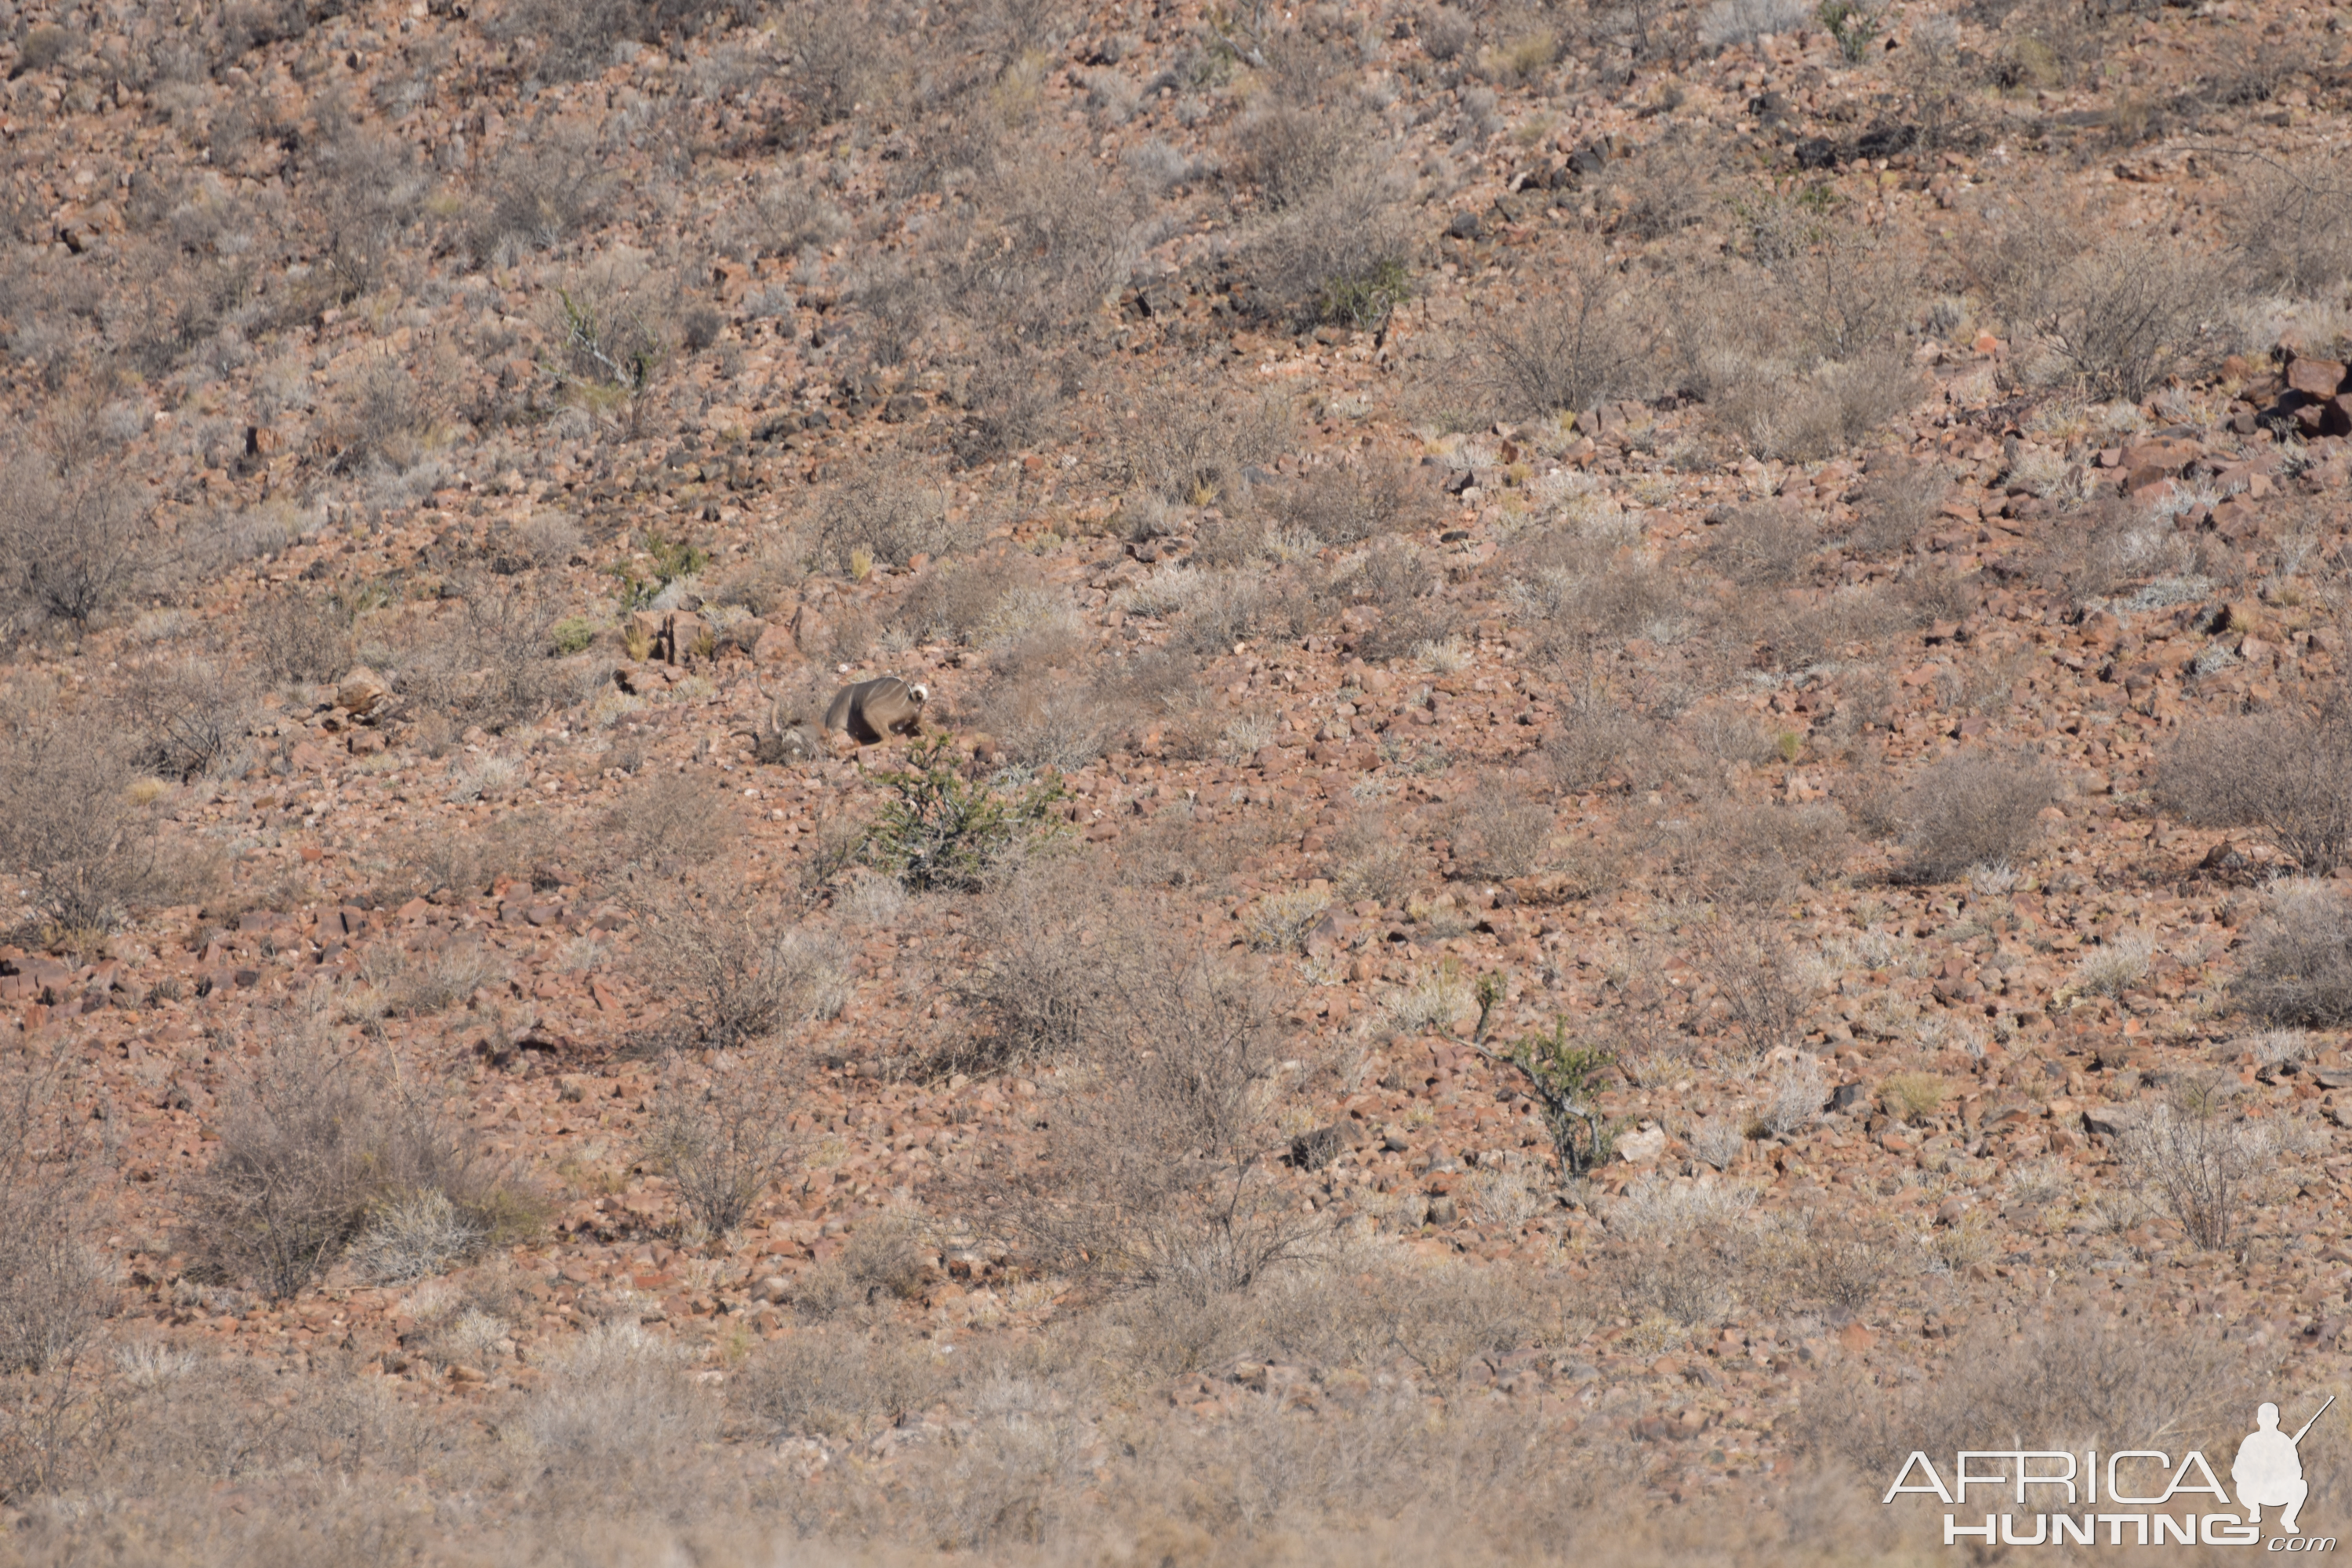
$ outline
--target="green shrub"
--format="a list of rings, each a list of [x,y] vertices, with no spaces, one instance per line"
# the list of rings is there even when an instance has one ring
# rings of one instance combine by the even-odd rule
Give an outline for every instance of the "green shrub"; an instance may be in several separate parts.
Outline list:
[[[593,643],[597,629],[595,624],[584,616],[569,616],[557,621],[551,629],[551,643],[557,655],[571,655],[583,651]]]
[[[1025,784],[1015,796],[1001,793],[992,782],[968,780],[955,770],[949,738],[941,735],[910,747],[908,768],[879,776],[894,795],[867,833],[866,850],[870,864],[898,878],[911,890],[976,890],[992,867],[1054,832],[1048,815],[1067,792],[1054,775]]]

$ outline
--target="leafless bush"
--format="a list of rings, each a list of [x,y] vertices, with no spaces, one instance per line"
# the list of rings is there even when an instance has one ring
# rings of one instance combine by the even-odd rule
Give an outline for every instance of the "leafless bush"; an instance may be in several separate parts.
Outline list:
[[[1713,0],[1701,14],[1696,34],[1702,46],[1714,50],[1751,42],[1762,35],[1785,33],[1804,28],[1815,20],[1814,10],[1801,0]]]
[[[2282,1146],[2280,1130],[2269,1121],[2252,1121],[2231,1110],[2230,1086],[2209,1081],[2183,1081],[2164,1100],[2152,1104],[2126,1131],[2118,1142],[2127,1178],[2173,1215],[2195,1247],[2216,1249],[2228,1245],[2257,1196],[2256,1183],[2283,1156],[2299,1152]]]
[[[331,596],[294,590],[270,595],[252,615],[252,624],[259,644],[259,664],[268,678],[275,682],[316,682],[334,679],[349,670],[354,658],[351,615]]]
[[[1715,528],[1706,544],[1705,559],[1734,582],[1751,588],[1785,586],[1797,580],[1821,545],[1817,529],[1801,510],[1760,502],[1738,508]]]
[[[716,879],[699,889],[667,889],[638,899],[636,915],[644,933],[633,960],[649,985],[676,999],[669,1024],[671,1035],[723,1049],[768,1040],[787,1024],[838,1008],[840,1001],[839,963],[824,942],[806,931],[781,925],[755,889]]]
[[[233,1093],[212,1162],[191,1184],[187,1221],[189,1248],[204,1266],[230,1281],[247,1278],[271,1297],[291,1296],[365,1229],[378,1207],[428,1191],[438,1192],[472,1220],[485,1241],[510,1233],[529,1215],[529,1202],[507,1169],[479,1150],[470,1131],[443,1110],[425,1087],[400,1084],[337,1052],[313,1018],[288,1023]]]
[[[380,468],[400,473],[416,465],[424,451],[423,442],[439,413],[434,395],[406,366],[389,359],[374,363],[359,377],[340,428],[342,442],[334,464],[337,471],[355,475]]]
[[[1169,502],[1192,506],[1217,505],[1230,511],[1248,497],[1244,469],[1270,461],[1282,442],[1287,421],[1284,408],[1270,400],[1253,401],[1214,393],[1204,395],[1189,385],[1171,382],[1145,390],[1135,398],[1138,417],[1128,429],[1126,459],[1142,483]]]
[[[1856,502],[1856,523],[1847,542],[1864,555],[1881,556],[1902,553],[1933,522],[1948,491],[1948,483],[1942,475],[1904,459],[1874,459]]]
[[[606,198],[609,184],[591,137],[582,130],[560,123],[541,129],[528,141],[519,141],[502,151],[481,183],[479,205],[467,226],[467,244],[477,259],[488,264],[511,256],[517,247],[551,247],[592,220]]]
[[[849,574],[853,556],[862,554],[872,563],[903,565],[918,553],[942,559],[966,546],[969,531],[949,520],[945,494],[901,480],[878,478],[869,482],[845,487],[829,494],[819,511],[816,552],[819,568],[845,575]]]
[[[1052,1110],[1047,1159],[1014,1176],[996,1214],[1041,1262],[1118,1285],[1160,1286],[1202,1296],[1241,1289],[1306,1251],[1322,1227],[1316,1215],[1301,1212],[1274,1182],[1272,1101],[1281,1067],[1264,978],[1172,955],[1127,985],[1110,1028],[1091,1037],[1085,1073],[1074,1076]]]
[[[1554,780],[1563,788],[1580,791],[1598,788],[1621,776],[1630,784],[1642,783],[1660,763],[1662,733],[1637,714],[1597,688],[1586,687],[1575,691],[1562,706],[1558,722],[1543,745],[1543,758]]]
[[[2259,713],[2195,722],[2168,751],[2159,773],[2156,797],[2165,809],[2192,825],[2247,828],[2260,834],[2310,877],[2327,877],[2352,854],[2352,700],[2338,688],[2312,703],[2294,702]]]
[[[143,662],[129,670],[116,696],[124,731],[135,748],[132,761],[144,771],[175,780],[241,772],[250,752],[251,695],[239,670],[192,657]]]
[[[1655,332],[1636,304],[1623,277],[1597,250],[1578,253],[1560,268],[1560,293],[1521,308],[1488,329],[1485,349],[1488,378],[1496,393],[1517,417],[1538,419],[1563,411],[1582,413],[1601,404],[1646,393],[1655,342]]]
[[[615,871],[636,869],[662,878],[708,864],[728,847],[740,829],[739,820],[721,794],[695,774],[655,773],[632,784],[605,819],[597,858]]]
[[[60,475],[50,465],[21,457],[0,471],[0,595],[18,627],[55,619],[83,628],[132,589],[148,563],[147,524],[128,490],[113,474],[79,468]]]
[[[419,216],[431,186],[430,176],[418,167],[414,144],[404,138],[371,133],[346,121],[331,128],[310,156],[316,177],[304,181],[305,214],[320,242],[320,272],[334,302],[349,301],[376,288],[406,228]]]
[[[800,1141],[788,1126],[793,1106],[782,1063],[772,1053],[739,1053],[707,1071],[695,1071],[680,1061],[672,1063],[646,1137],[646,1152],[664,1169],[695,1221],[714,1237],[735,1229],[748,1218],[768,1188],[797,1155]]]
[[[975,466],[1036,443],[1063,398],[1063,371],[1036,353],[1015,344],[999,344],[981,350],[965,382],[961,402],[967,413],[964,429],[956,445],[958,458],[968,466]]]
[[[2245,947],[2243,966],[2233,989],[2242,1005],[2268,1022],[2317,1027],[2339,1027],[2352,1021],[2352,903],[2332,889],[2321,885],[2289,888],[2273,896],[2273,910]]]
[[[899,50],[887,27],[877,28],[862,7],[828,3],[824,0],[800,0],[789,9],[786,29],[793,68],[790,92],[819,127],[845,120],[858,102],[877,103],[887,92],[888,78]]]
[[[1082,1047],[1116,1026],[1122,992],[1150,962],[1150,924],[1142,910],[1078,866],[1045,863],[1026,869],[989,891],[975,917],[973,931],[975,963],[962,994],[982,1023],[974,1058],[996,1064],[1066,1060]]]
[[[1992,301],[2018,335],[2039,343],[2095,395],[2137,401],[2165,379],[2200,344],[2232,286],[2208,258],[2191,253],[2178,240],[2146,233],[2118,242],[2092,244],[2078,214],[2042,201],[2020,201],[1993,239],[1977,252],[1980,276]]]
[[[1409,531],[1428,525],[1437,513],[1439,499],[1432,483],[1397,459],[1388,458],[1318,469],[1294,482],[1277,502],[1286,523],[1303,528],[1327,545],[1345,547],[1387,534]]]
[[[2230,229],[2239,253],[2250,268],[2248,281],[2299,300],[2322,298],[2345,279],[2347,254],[2352,254],[2352,183],[2346,180],[2340,160],[2316,154],[2264,167],[2251,179]]]
[[[2054,801],[2057,782],[2046,763],[2026,755],[1976,749],[1954,753],[1930,767],[1906,793],[1902,810],[1906,821],[1906,876],[1922,882],[1948,881],[1979,864],[2017,864],[2026,858],[2042,834],[2041,812]]]
[[[378,1205],[368,1218],[364,1230],[350,1244],[349,1256],[362,1277],[382,1283],[401,1283],[438,1274],[478,1252],[487,1238],[484,1226],[436,1188],[394,1196]]]
[[[642,0],[517,0],[497,14],[498,31],[507,36],[533,38],[538,42],[537,72],[551,81],[571,81],[595,75],[611,62],[615,45],[643,37],[646,13],[652,8]]]
[[[1451,825],[1455,875],[1479,880],[1507,880],[1529,875],[1541,865],[1555,821],[1550,805],[1490,781],[1457,802]]]
[[[1811,461],[1856,444],[1869,430],[1910,408],[1925,384],[1902,354],[1888,352],[1866,353],[1850,361],[1824,363],[1801,377],[1775,378],[1762,365],[1724,379],[1720,392],[1710,395],[1710,405],[1727,427],[1760,456]]]
[[[74,1084],[62,1058],[26,1050],[13,1054],[0,1072],[0,1374],[39,1373],[70,1366],[97,1338],[110,1293],[110,1272],[105,1261],[87,1242],[96,1157],[88,1113],[75,1104]]]
[[[1801,884],[1824,887],[1838,874],[1853,844],[1843,812],[1827,804],[1793,806],[1727,801],[1705,812],[1698,824],[1703,843],[1697,851],[1697,876],[1709,886],[1753,906],[1787,902]]]
[[[977,230],[944,285],[949,305],[992,337],[1030,344],[1058,339],[1124,284],[1142,248],[1135,200],[1120,180],[1108,178],[1091,158],[1056,158],[1040,153],[1003,163],[972,194]]]
[[[111,928],[165,889],[151,812],[133,800],[134,770],[106,736],[54,714],[16,713],[0,715],[0,797],[10,804],[0,815],[0,861],[39,880],[28,896],[35,908],[63,927],[86,930]]]
[[[866,1440],[938,1402],[953,1380],[954,1373],[924,1346],[836,1330],[805,1331],[770,1343],[744,1367],[730,1395],[730,1405],[744,1412],[761,1436],[772,1439],[792,1436],[846,1441]]]
[[[1776,929],[1761,921],[1727,918],[1703,924],[1692,934],[1691,957],[1695,967],[1712,984],[1727,1020],[1738,1030],[1746,1057],[1756,1060],[1775,1050],[1801,1048],[1812,995],[1812,981],[1785,937]]]
[[[572,695],[577,672],[552,658],[549,631],[554,616],[528,591],[492,580],[457,583],[457,604],[415,632],[400,668],[402,693],[423,710],[442,714],[457,730],[474,725],[496,731],[541,715]]]
[[[1758,1117],[1762,1128],[1769,1136],[1785,1137],[1800,1131],[1820,1120],[1827,1097],[1827,1084],[1818,1060],[1811,1057],[1801,1057],[1775,1072],[1768,1086]]]
[[[1374,161],[1346,166],[1312,191],[1274,212],[1268,224],[1247,240],[1235,258],[1235,271],[1247,298],[1260,313],[1296,324],[1331,320],[1367,330],[1377,329],[1408,295],[1412,247],[1391,174]]]

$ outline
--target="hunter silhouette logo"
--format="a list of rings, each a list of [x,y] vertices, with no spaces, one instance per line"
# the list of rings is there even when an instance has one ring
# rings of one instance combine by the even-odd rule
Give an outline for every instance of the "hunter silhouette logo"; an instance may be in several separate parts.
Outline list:
[[[2290,1536],[2301,1533],[2295,1519],[2310,1489],[2302,1474],[2299,1443],[2334,1401],[2334,1395],[2291,1438],[2279,1431],[2279,1407],[2267,1402],[2258,1406],[2256,1430],[2242,1440],[2231,1468],[2231,1477],[2248,1524],[2259,1524],[2263,1506],[2283,1508],[2280,1529]]]
[[[2298,1518],[2311,1489],[2304,1470],[2304,1442],[2336,1400],[2333,1394],[2292,1435],[2281,1429],[2279,1406],[2264,1402],[2255,1412],[2255,1428],[2238,1445],[2226,1489],[2202,1453],[2192,1449],[2179,1458],[2159,1450],[2117,1450],[2103,1456],[2099,1450],[1961,1450],[1955,1455],[1948,1483],[1925,1451],[1911,1452],[1881,1501],[1887,1505],[1904,1494],[1926,1494],[1956,1510],[1970,1503],[1970,1489],[1999,1488],[2009,1510],[1972,1517],[1953,1511],[1944,1514],[1943,1543],[2017,1546],[2071,1544],[2159,1545],[2260,1545],[2273,1552],[2333,1552],[2336,1538],[2304,1534]],[[2264,1540],[2262,1511],[2277,1509],[2275,1532]],[[2021,1514],[2037,1506],[2029,1522]]]

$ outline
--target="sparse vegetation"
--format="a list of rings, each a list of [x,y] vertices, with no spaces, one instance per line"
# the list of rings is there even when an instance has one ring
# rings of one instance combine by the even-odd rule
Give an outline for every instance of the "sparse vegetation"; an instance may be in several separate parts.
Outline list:
[[[2170,749],[2158,779],[2158,798],[2166,808],[2193,825],[2252,828],[2311,877],[2327,877],[2352,854],[2352,704],[2340,690],[2329,689],[2315,701],[2294,704],[2261,713],[2207,720],[2189,729]]]
[[[0,1490],[11,1563],[820,1561],[1000,1563],[1904,1561],[1937,1542],[1932,1497],[1873,1503],[1906,1455],[2001,1442],[2227,1455],[2264,1398],[2294,1429],[2340,1370],[2334,1176],[2352,994],[2343,701],[2352,414],[2337,24],[2327,8],[1990,0],[1897,13],[1874,0],[1147,6],[821,0],[226,0],[218,5],[32,5],[0,29]],[[827,731],[835,693],[887,677],[925,687],[920,733]]]
[[[2019,863],[2026,858],[2042,835],[2041,813],[2055,800],[2055,781],[2046,764],[2023,756],[2006,756],[1981,749],[1958,752],[1925,772],[1904,802],[1906,874],[1926,883],[1949,880],[1979,865]]]

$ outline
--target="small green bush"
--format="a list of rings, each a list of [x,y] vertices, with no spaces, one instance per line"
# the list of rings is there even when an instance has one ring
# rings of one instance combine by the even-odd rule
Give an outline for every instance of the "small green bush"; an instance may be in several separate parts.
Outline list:
[[[868,831],[866,850],[869,863],[899,879],[910,890],[977,890],[992,868],[1054,831],[1048,813],[1067,793],[1053,774],[1024,785],[1015,796],[1004,795],[991,782],[968,780],[955,770],[950,740],[942,734],[910,747],[908,768],[879,777],[894,795]]]
[[[558,655],[578,654],[587,648],[594,639],[597,628],[593,622],[583,616],[569,616],[557,621],[551,629],[551,647]]]

